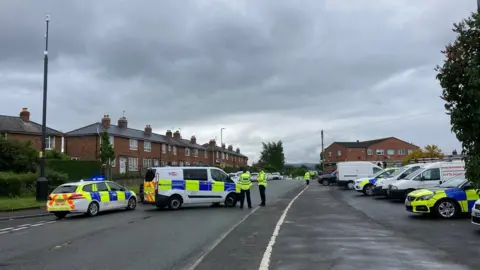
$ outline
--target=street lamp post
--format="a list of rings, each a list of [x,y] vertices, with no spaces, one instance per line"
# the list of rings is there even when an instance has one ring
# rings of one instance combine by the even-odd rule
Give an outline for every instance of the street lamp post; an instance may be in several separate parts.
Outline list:
[[[224,145],[223,144],[223,130],[227,128],[221,128],[221,142],[220,146]]]
[[[42,127],[42,138],[40,156],[40,176],[37,180],[36,185],[36,201],[46,201],[48,196],[48,181],[45,175],[45,160],[46,138],[46,127],[47,105],[47,89],[48,67],[48,45],[49,23],[49,15],[47,15],[46,18],[45,46],[44,57],[44,70],[43,93],[43,104]]]

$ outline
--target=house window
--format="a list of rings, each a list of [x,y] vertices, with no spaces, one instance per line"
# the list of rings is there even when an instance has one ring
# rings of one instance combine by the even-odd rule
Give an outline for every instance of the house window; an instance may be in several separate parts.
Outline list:
[[[216,155],[217,160],[219,157],[219,152],[217,150]]]
[[[229,160],[229,156],[227,152],[226,155],[226,160]]]
[[[162,144],[162,153],[166,153],[166,145],[164,144]]]
[[[413,150],[412,149],[408,149],[407,152],[409,154],[413,153]]]
[[[128,170],[131,171],[138,171],[138,158],[128,158]]]
[[[339,149],[337,152],[337,156],[341,156],[341,151]]]
[[[226,153],[222,152],[221,157],[222,160],[225,159],[225,154]]]
[[[145,159],[144,157],[143,162],[143,168],[147,168],[152,167],[152,159]]]
[[[328,152],[329,157],[332,157],[332,152]]]
[[[376,151],[376,155],[384,155],[384,150],[382,149],[377,149]]]
[[[193,151],[194,157],[198,157],[198,149],[194,149]]]
[[[184,162],[181,161],[179,164],[180,166],[184,166]]]
[[[165,166],[165,161],[161,161],[160,164],[161,166]]]
[[[51,150],[55,148],[55,137],[53,136],[47,136],[45,139],[45,147],[46,145],[45,149],[47,150]]]
[[[189,148],[185,148],[185,156],[190,156],[190,149]]]
[[[388,149],[387,151],[387,155],[391,155],[390,156],[395,154],[395,150],[393,149]]]
[[[205,149],[204,154],[204,158],[207,158],[208,157],[207,152]]]
[[[177,147],[175,146],[173,146],[173,154],[176,155],[177,153]]]
[[[373,153],[372,149],[367,149],[367,155],[371,155],[369,156],[373,155]]]
[[[151,152],[151,142],[147,141],[144,141],[144,152]]]
[[[405,149],[398,149],[398,155],[405,155]]]
[[[168,145],[168,152],[171,152],[172,151],[171,146],[172,145]]]
[[[130,151],[131,150],[137,150],[138,148],[138,141],[135,139],[130,139],[129,144]]]
[[[155,167],[158,167],[159,163],[157,159],[153,159],[153,163]]]

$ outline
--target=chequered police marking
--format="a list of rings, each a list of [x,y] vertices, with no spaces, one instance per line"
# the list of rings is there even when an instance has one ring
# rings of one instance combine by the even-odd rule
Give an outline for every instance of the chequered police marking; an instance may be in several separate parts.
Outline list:
[[[49,224],[56,222],[57,221],[40,221],[40,222],[29,224],[25,224],[14,226],[15,227],[0,228],[0,235],[4,234],[11,233],[19,231],[23,231],[23,230],[35,227],[37,227]]]

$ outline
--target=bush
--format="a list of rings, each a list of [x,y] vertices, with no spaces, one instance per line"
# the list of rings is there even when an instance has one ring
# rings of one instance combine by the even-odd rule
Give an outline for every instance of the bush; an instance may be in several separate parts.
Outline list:
[[[36,181],[39,176],[37,173],[26,173],[22,174],[11,172],[0,172],[0,196],[16,197],[17,196],[34,196],[36,188]],[[50,170],[46,170],[46,177],[49,181],[49,186],[50,190],[51,190],[61,184],[65,183],[68,179],[68,175]]]
[[[38,162],[38,153],[32,146],[31,142],[25,142],[27,143],[12,140],[8,140],[0,139],[0,171],[12,171],[18,173],[24,173],[35,172],[37,168]]]
[[[53,159],[51,160],[46,160],[47,168],[51,169],[55,171],[63,173],[68,174],[69,179],[77,180],[99,176],[101,171],[100,161],[72,160],[59,160]]]

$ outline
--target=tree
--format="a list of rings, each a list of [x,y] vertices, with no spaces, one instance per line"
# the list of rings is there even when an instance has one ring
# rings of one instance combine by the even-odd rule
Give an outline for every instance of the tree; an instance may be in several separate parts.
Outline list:
[[[441,158],[445,157],[441,150],[437,145],[428,145],[423,148],[425,149],[416,149],[405,157],[401,163],[405,165],[408,164],[412,161],[415,161],[416,159],[425,158]]]
[[[8,140],[0,139],[0,171],[9,171],[17,173],[23,173],[36,172],[39,164],[39,152],[35,150],[30,142],[26,142],[26,143],[13,140]]]
[[[281,172],[284,170],[285,162],[285,157],[283,149],[283,144],[281,140],[277,142],[262,142],[262,149],[260,157],[258,163],[265,171],[274,172]]]
[[[57,151],[53,149],[53,150],[46,151],[45,156],[46,159],[65,160],[70,160],[70,157],[64,153],[60,152]]]
[[[436,77],[438,79],[443,90],[441,97],[445,102],[445,108],[450,116],[451,130],[455,133],[457,138],[462,144],[462,154],[464,157],[466,173],[466,177],[470,180],[478,187],[480,187],[480,99],[479,91],[480,81],[480,59],[478,56],[480,53],[480,33],[478,29],[480,28],[480,17],[479,13],[473,13],[471,16],[453,25],[453,32],[457,34],[456,39],[453,43],[449,43],[442,52],[444,56],[444,61],[442,66],[437,66],[436,70],[438,73]]]
[[[107,177],[109,179],[111,164],[115,157],[115,155],[113,147],[110,141],[110,137],[108,133],[108,132],[105,131],[100,134],[100,139],[101,143],[100,148],[100,160],[102,165],[105,165]]]

